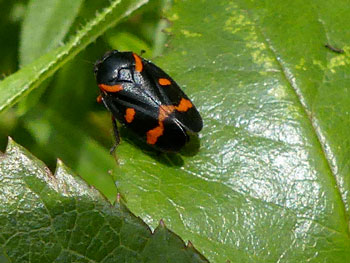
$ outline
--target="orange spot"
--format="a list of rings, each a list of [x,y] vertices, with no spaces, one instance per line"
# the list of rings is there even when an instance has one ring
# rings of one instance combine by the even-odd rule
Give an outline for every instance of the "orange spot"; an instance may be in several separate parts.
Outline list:
[[[150,144],[154,145],[157,141],[160,136],[163,135],[164,129],[164,121],[173,111],[177,110],[181,112],[186,112],[189,108],[193,107],[192,103],[189,100],[182,98],[178,106],[168,105],[160,105],[159,107],[158,122],[158,126],[153,129],[148,131],[147,134],[147,143]]]
[[[148,131],[147,134],[147,143],[150,144],[154,145],[157,141],[159,136],[160,137],[163,134],[164,128],[163,122],[159,122],[159,126],[153,129]]]
[[[113,85],[112,86],[103,84],[99,84],[98,87],[102,90],[108,92],[118,92],[122,90],[123,90],[123,88],[121,84]]]
[[[100,94],[96,99],[97,102],[100,103],[102,102],[102,97]]]
[[[164,126],[163,121],[174,111],[175,107],[171,105],[160,105],[159,109],[158,120],[158,126],[155,128],[147,132],[147,143],[152,145],[155,144],[160,136],[163,135],[164,130]]]
[[[143,66],[142,61],[140,57],[134,53],[133,54],[135,61],[135,70],[139,72],[142,72],[143,68]]]
[[[125,120],[129,123],[131,123],[133,121],[135,114],[135,110],[132,108],[128,108],[126,109]]]
[[[172,105],[160,105],[159,109],[159,113],[158,120],[161,122],[165,120],[175,109],[176,107]]]
[[[176,108],[176,110],[180,111],[181,112],[185,112],[189,109],[193,107],[192,103],[189,100],[182,98],[179,104]]]
[[[171,81],[165,78],[160,78],[158,81],[160,85],[165,86],[166,85],[170,85],[171,83]]]

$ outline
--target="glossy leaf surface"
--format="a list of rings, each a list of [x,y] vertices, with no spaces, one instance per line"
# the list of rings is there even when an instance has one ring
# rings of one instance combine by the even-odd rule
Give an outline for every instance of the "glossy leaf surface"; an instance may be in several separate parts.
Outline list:
[[[344,0],[335,4],[328,1],[209,1],[177,1],[168,16],[172,21],[169,47],[167,53],[156,62],[170,73],[192,99],[202,114],[204,121],[204,130],[200,133],[201,149],[194,157],[182,157],[183,164],[178,166],[173,163],[164,164],[136,150],[131,155],[129,146],[123,145],[119,152],[121,166],[117,176],[117,185],[128,202],[129,208],[152,225],[163,217],[180,236],[193,242],[207,257],[215,262],[281,262],[319,262],[323,261],[348,262],[350,253],[349,216],[349,158],[350,140],[348,135],[350,106],[349,85],[349,46],[350,36],[345,25],[349,24],[349,7]],[[344,49],[344,54],[336,54],[323,46],[328,42]]]

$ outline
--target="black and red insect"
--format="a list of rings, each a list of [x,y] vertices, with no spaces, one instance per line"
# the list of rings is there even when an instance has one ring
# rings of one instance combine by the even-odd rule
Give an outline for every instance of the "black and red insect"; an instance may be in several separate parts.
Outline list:
[[[172,78],[161,69],[151,62],[144,59],[132,52],[121,52],[115,50],[107,52],[95,65],[94,70],[98,86],[101,92],[98,101],[102,101],[107,109],[112,113],[113,123],[117,146],[120,141],[119,134],[115,119],[130,129],[140,138],[150,145],[163,152],[178,152],[189,140],[189,133],[196,133],[200,131],[203,125],[201,116],[191,101]]]

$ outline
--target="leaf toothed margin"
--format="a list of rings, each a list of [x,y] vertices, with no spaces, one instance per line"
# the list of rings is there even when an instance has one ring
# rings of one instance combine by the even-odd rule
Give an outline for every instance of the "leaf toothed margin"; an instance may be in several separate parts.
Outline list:
[[[62,162],[58,161],[54,176],[43,163],[10,139],[5,154],[0,154],[0,246],[5,255],[13,262],[30,262],[34,260],[40,262],[69,262],[73,261],[86,262],[122,262],[133,260],[140,262],[208,262],[203,256],[199,254],[190,242],[186,246],[179,236],[170,231],[162,221],[153,233],[147,225],[139,218],[133,215],[118,198],[114,205],[110,204],[99,192],[69,170]]]

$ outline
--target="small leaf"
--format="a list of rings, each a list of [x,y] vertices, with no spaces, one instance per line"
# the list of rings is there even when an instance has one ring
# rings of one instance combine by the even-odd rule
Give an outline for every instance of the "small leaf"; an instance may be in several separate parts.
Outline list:
[[[10,140],[5,154],[0,155],[0,249],[4,254],[0,258],[8,259],[12,262],[164,262],[164,258],[169,262],[206,262],[208,261],[192,249],[188,249],[180,238],[164,227],[152,234],[147,225],[130,213],[128,209],[118,200],[113,206],[96,190],[75,175],[59,161],[54,176],[45,165],[25,150]]]

